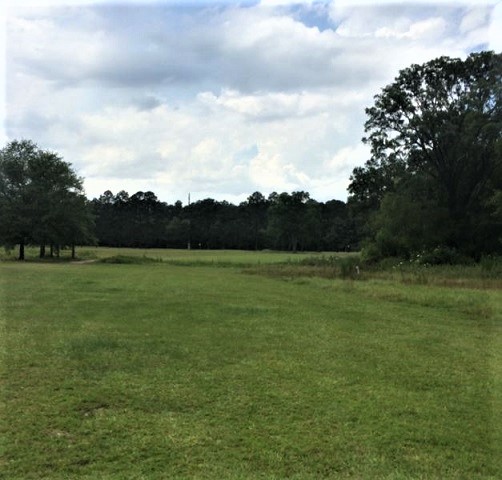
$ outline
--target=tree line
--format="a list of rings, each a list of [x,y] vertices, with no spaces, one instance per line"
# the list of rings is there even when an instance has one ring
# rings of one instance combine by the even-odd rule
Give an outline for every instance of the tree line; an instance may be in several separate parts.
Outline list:
[[[365,137],[363,141],[371,147],[370,159],[363,165],[354,169],[351,176],[347,203],[337,200],[318,202],[302,191],[264,194],[255,192],[239,205],[207,198],[184,206],[179,201],[172,205],[159,201],[154,192],[107,192],[90,202],[84,196],[82,180],[58,154],[43,150],[29,140],[12,141],[0,151],[0,243],[7,247],[19,246],[19,258],[24,258],[24,245],[39,245],[41,256],[56,254],[61,247],[85,244],[130,247],[149,247],[308,250],[336,251],[362,249],[365,259],[373,261],[391,256],[409,258],[423,254],[442,262],[502,253],[502,54],[479,52],[462,59],[442,57],[406,68],[374,98],[374,105],[366,109]]]
[[[184,206],[179,201],[172,205],[159,201],[154,192],[138,192],[130,196],[127,192],[121,191],[116,194],[108,191],[90,202],[96,221],[96,236],[101,246],[213,249],[274,249],[295,251],[300,250],[328,250],[337,251],[357,248],[357,236],[354,223],[346,203],[334,199],[325,203],[311,199],[307,192],[271,193],[267,198],[261,192],[255,192],[239,205],[207,198]]]
[[[0,243],[9,249],[19,247],[19,259],[24,259],[25,245],[37,245],[40,249],[40,258],[58,256],[61,248],[70,247],[75,258],[75,245],[92,244],[117,247],[227,249],[329,250],[337,251],[358,248],[358,239],[353,219],[345,203],[336,199],[323,203],[310,198],[308,192],[272,193],[267,198],[259,192],[255,192],[239,205],[207,198],[184,206],[179,200],[173,205],[160,201],[153,192],[138,192],[130,196],[127,192],[121,191],[114,195],[110,190],[90,201],[84,196],[83,181],[57,153],[43,150],[30,140],[14,140],[0,151]]]

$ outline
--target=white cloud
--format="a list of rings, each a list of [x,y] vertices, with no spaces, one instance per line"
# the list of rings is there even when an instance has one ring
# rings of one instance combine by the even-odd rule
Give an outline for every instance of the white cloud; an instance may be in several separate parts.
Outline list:
[[[360,165],[370,158],[370,150],[368,146],[361,143],[356,145],[352,145],[340,148],[334,155],[325,162],[325,167],[330,170],[339,171],[351,171],[354,164]]]
[[[302,184],[305,186],[310,184],[311,180],[307,174],[295,165],[293,163],[289,163],[282,157],[280,153],[269,153],[274,151],[274,148],[268,148],[264,144],[264,151],[257,154],[251,161],[249,165],[249,174],[251,179],[258,188],[268,191],[289,191],[301,189]]]
[[[460,24],[460,32],[464,34],[476,29],[482,28],[486,28],[489,20],[490,13],[490,9],[486,8],[481,8],[472,8],[468,9],[466,13],[463,17]]]
[[[135,159],[135,155],[134,151],[126,147],[104,144],[106,145],[97,145],[88,149],[84,154],[82,159],[86,166],[86,172],[91,176],[96,176],[106,174],[106,172],[115,172],[119,171],[129,164],[133,163]]]
[[[262,6],[267,7],[286,6],[294,4],[305,4],[310,5],[316,2],[314,1],[316,0],[260,0],[259,4]]]
[[[83,174],[88,195],[97,196],[105,190],[152,190],[162,199],[172,202],[192,192],[194,198],[242,199],[256,190],[307,190],[317,199],[344,198],[351,170],[368,158],[367,148],[360,143],[365,117],[363,108],[371,105],[373,96],[410,63],[422,63],[440,55],[463,56],[484,43],[500,47],[500,8],[483,1],[484,6],[438,2],[411,6],[403,2],[381,5],[333,1],[327,9],[330,17],[312,1],[290,8],[287,2],[271,1],[243,8],[236,5],[183,8],[174,2],[143,6],[135,2],[127,6],[110,3],[74,7],[13,9],[9,18],[7,37],[7,132],[10,138],[32,138],[44,148],[57,150]]]
[[[416,40],[425,39],[429,41],[434,41],[446,30],[446,21],[440,17],[434,17],[436,18],[431,18],[411,24],[405,31],[402,31],[386,27],[379,28],[374,34],[377,38],[392,38]]]
[[[501,0],[478,0],[475,2],[468,0],[433,0],[435,1],[427,0],[338,0],[335,2],[329,2],[335,4],[338,8],[357,7],[374,7],[391,6],[414,5],[418,6],[423,5],[429,6],[434,5],[459,6],[476,4],[477,5],[488,5],[492,6]]]
[[[317,115],[331,110],[336,107],[347,107],[364,98],[364,93],[356,91],[347,91],[342,95],[337,95],[335,89],[331,89],[327,92],[311,91],[306,91],[291,93],[274,92],[253,94],[242,94],[235,90],[224,89],[218,96],[210,92],[201,92],[198,96],[199,101],[210,108],[222,107],[229,111],[254,119],[270,120]]]
[[[499,2],[495,7],[492,12],[490,19],[490,24],[488,36],[489,40],[489,48],[490,48],[497,52],[502,52],[502,2]]]

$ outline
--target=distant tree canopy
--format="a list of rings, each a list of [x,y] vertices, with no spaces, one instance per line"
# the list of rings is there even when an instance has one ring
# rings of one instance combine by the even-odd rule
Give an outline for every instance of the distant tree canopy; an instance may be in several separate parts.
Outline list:
[[[349,188],[349,204],[360,225],[370,225],[364,232],[370,236],[370,248],[375,256],[408,256],[415,252],[442,246],[473,257],[501,250],[502,224],[501,209],[502,189],[502,55],[491,52],[470,54],[465,60],[442,57],[421,65],[414,65],[401,71],[393,83],[387,86],[375,98],[374,106],[365,110],[369,118],[364,126],[368,136],[363,140],[371,146],[371,157],[364,166],[354,169]]]
[[[290,194],[285,192],[278,195],[273,199],[269,212],[269,223],[267,232],[274,246],[286,250],[297,251],[299,248],[303,250],[305,245],[309,245],[316,246],[312,249],[319,250],[321,247],[321,233],[320,229],[321,225],[320,210],[318,203],[310,199],[310,195],[306,192],[301,191]]]
[[[96,220],[96,234],[99,244],[104,246],[178,248],[209,249],[248,249],[319,250],[337,251],[357,247],[357,240],[354,236],[353,221],[344,202],[334,200],[325,204],[311,200],[307,192],[271,193],[267,199],[261,192],[255,192],[239,205],[207,198],[185,206],[179,201],[172,205],[159,201],[152,192],[138,192],[131,196],[123,190],[115,194],[107,191],[91,203]]]
[[[24,247],[28,244],[40,246],[40,255],[45,256],[45,245],[51,246],[51,252],[58,251],[60,246],[72,246],[93,241],[93,222],[86,198],[83,192],[82,181],[73,171],[69,163],[65,162],[55,153],[39,149],[36,144],[28,140],[15,141],[9,143],[0,152],[0,244],[10,248],[19,245],[19,259],[24,259]]]

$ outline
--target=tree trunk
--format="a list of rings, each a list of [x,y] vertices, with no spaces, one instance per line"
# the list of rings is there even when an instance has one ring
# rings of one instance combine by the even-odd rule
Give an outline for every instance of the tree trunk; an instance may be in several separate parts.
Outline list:
[[[19,258],[18,258],[20,261],[25,260],[25,248],[24,241],[21,241],[19,245]]]
[[[45,244],[41,244],[40,247],[39,259],[40,258],[44,258],[45,256],[45,251],[46,249]]]
[[[298,242],[298,238],[296,236],[292,236],[291,239],[291,245],[292,251],[293,253],[297,253]]]
[[[75,245],[76,244],[72,244],[71,249],[71,258],[74,260],[76,258]]]
[[[54,245],[52,242],[50,245],[50,257],[53,258],[54,256]]]

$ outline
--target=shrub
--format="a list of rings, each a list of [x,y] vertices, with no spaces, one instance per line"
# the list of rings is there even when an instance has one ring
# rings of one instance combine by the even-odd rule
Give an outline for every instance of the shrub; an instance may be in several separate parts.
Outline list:
[[[360,274],[360,268],[361,260],[359,256],[350,256],[352,257],[347,257],[340,260],[339,264],[340,268],[340,276],[343,278],[357,278]]]
[[[141,257],[137,256],[133,256],[117,255],[115,256],[107,257],[100,260],[101,263],[114,264],[144,264],[162,262],[162,260],[144,256]]]
[[[430,251],[426,251],[421,254],[420,261],[421,264],[434,265],[442,265],[449,264],[447,265],[464,264],[472,264],[473,260],[461,254],[455,249],[450,247],[444,246],[438,246]]]
[[[353,255],[340,257],[336,255],[332,255],[326,256],[323,255],[319,256],[314,256],[303,259],[298,263],[303,267],[314,267],[320,270],[323,270],[323,276],[326,276],[328,272],[330,277],[334,277],[339,276],[343,278],[357,278],[359,275],[359,268],[361,264],[361,257],[358,255]]]
[[[364,246],[361,253],[361,257],[363,262],[369,264],[373,264],[378,262],[384,258],[382,252],[379,247],[374,243],[369,243]]]
[[[306,266],[320,266],[324,267],[328,266],[333,267],[340,261],[339,257],[332,255],[327,256],[323,255],[318,256],[312,256],[301,259],[299,263]]]
[[[483,256],[480,261],[480,266],[482,277],[489,278],[502,278],[502,257],[489,255],[487,256]]]

